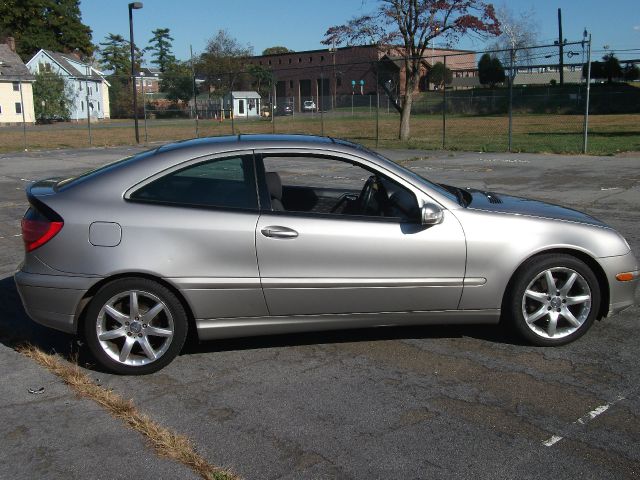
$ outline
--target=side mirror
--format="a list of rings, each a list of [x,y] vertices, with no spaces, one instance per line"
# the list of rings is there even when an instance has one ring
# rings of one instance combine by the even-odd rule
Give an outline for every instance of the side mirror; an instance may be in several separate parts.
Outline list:
[[[427,203],[422,206],[420,216],[422,225],[435,225],[441,223],[444,217],[444,213],[441,207],[431,203]]]

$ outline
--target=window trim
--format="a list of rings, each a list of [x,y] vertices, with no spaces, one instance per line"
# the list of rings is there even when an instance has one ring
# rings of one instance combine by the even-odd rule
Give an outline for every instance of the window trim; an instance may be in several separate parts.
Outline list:
[[[425,194],[415,187],[386,169],[378,167],[365,159],[339,152],[314,150],[284,149],[276,149],[255,150],[254,160],[261,214],[271,214],[277,216],[292,216],[304,218],[355,221],[360,221],[402,224],[419,224],[421,220],[411,221],[404,221],[397,217],[379,217],[363,215],[345,215],[329,213],[286,211],[271,210],[271,201],[266,182],[266,171],[264,165],[264,159],[270,157],[303,156],[343,162],[357,166],[373,174],[382,176],[408,190],[414,197],[419,208],[424,204]]]
[[[184,208],[198,209],[214,211],[243,212],[259,213],[261,210],[261,203],[257,185],[256,166],[256,160],[253,150],[239,150],[237,151],[227,151],[216,154],[207,154],[189,159],[185,161],[171,166],[152,175],[128,188],[123,195],[123,199],[127,202]],[[250,162],[253,175],[249,174],[255,191],[256,208],[231,207],[184,203],[156,200],[135,198],[131,198],[136,192],[151,183],[164,177],[172,174],[210,161],[223,160],[226,158],[235,158],[238,157],[250,157],[252,162]]]

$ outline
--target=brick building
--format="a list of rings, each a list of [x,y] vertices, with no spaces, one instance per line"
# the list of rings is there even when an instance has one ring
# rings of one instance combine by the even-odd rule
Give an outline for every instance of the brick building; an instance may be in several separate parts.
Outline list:
[[[377,78],[383,91],[393,97],[404,96],[404,63],[401,57],[401,50],[397,47],[361,46],[351,46],[332,49],[327,49],[258,56],[249,59],[250,64],[262,66],[272,71],[276,81],[275,95],[278,103],[286,99],[293,102],[296,110],[300,111],[304,100],[316,100],[323,96],[323,108],[331,108],[340,96],[356,94],[375,94]],[[443,61],[446,55],[446,66],[453,71],[454,83],[457,78],[472,77],[477,75],[475,52],[437,48],[427,50],[424,55],[422,76],[417,92],[435,88],[428,80],[428,73],[432,65]]]

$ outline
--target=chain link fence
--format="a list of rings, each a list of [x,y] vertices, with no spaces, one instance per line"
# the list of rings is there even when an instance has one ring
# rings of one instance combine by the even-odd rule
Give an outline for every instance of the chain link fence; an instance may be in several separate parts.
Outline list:
[[[258,133],[301,133],[339,137],[377,147],[440,149],[479,151],[575,152],[614,153],[618,150],[640,150],[640,84],[636,81],[623,82],[589,77],[590,42],[582,41],[553,45],[484,52],[460,52],[428,49],[421,61],[420,82],[413,94],[409,141],[399,141],[401,103],[404,99],[403,72],[400,59],[387,56],[373,60],[336,63],[317,65],[279,66],[254,63],[241,72],[200,72],[195,69],[163,81],[147,77],[137,78],[139,142],[149,144],[203,136]],[[110,93],[109,106],[91,100],[87,90],[73,92],[72,102],[79,111],[69,122],[54,118],[17,122],[0,127],[0,148],[4,150],[117,145],[135,143],[131,76],[107,76]],[[88,79],[67,79],[81,83],[104,96],[107,90]],[[16,79],[23,98],[33,86],[33,78]],[[639,51],[629,51],[626,61],[631,65]],[[3,115],[12,105],[0,105]]]

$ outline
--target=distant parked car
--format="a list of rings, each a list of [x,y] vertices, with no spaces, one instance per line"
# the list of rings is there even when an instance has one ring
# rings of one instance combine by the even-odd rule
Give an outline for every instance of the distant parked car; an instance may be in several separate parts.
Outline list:
[[[274,107],[275,114],[278,115],[293,115],[294,110],[293,109],[293,104],[289,103],[285,103]]]
[[[436,184],[357,144],[326,137],[271,135],[238,135],[166,144],[73,178],[44,180],[27,187],[29,206],[21,224],[26,258],[14,277],[26,311],[34,320],[49,327],[84,336],[89,349],[103,367],[122,374],[148,374],[168,364],[181,351],[189,328],[202,340],[307,331],[397,325],[460,324],[496,324],[502,317],[533,345],[558,346],[580,338],[595,321],[633,305],[640,267],[625,239],[611,227],[586,214],[543,202],[473,189]]]
[[[303,102],[302,110],[306,112],[312,112],[317,110],[315,102],[311,100],[308,100]]]

